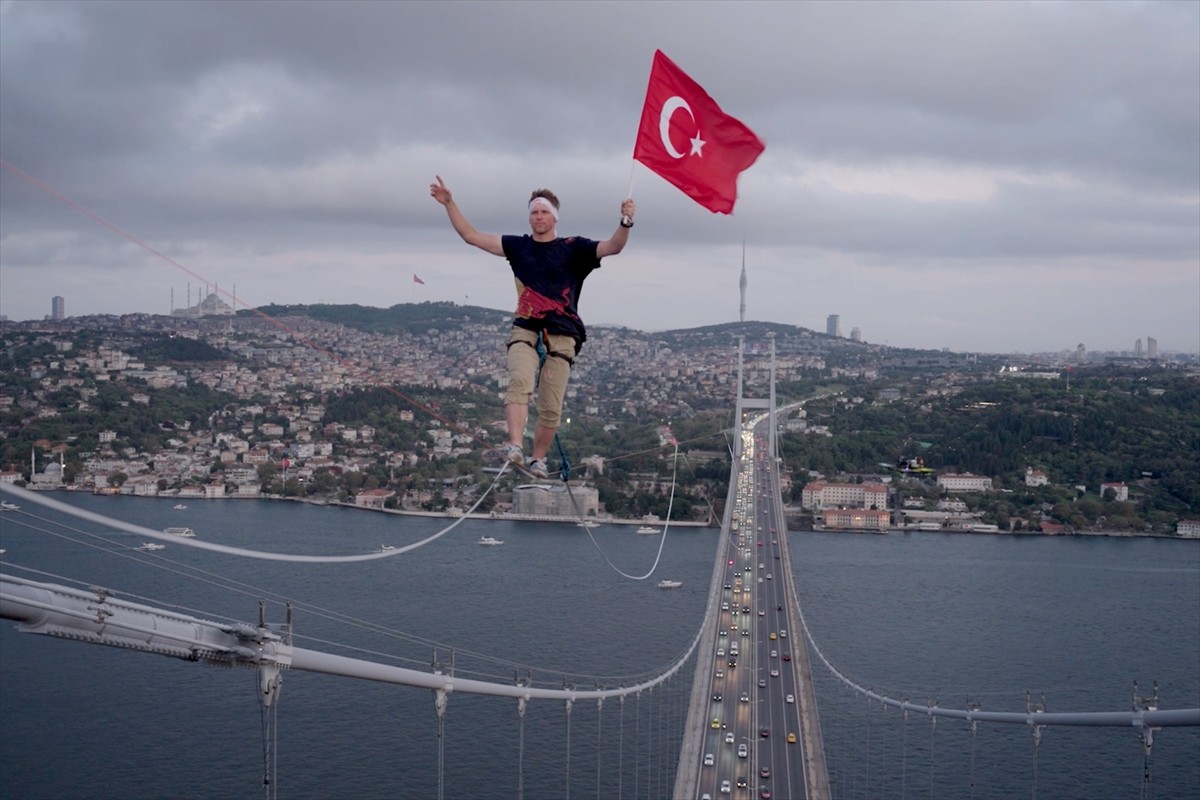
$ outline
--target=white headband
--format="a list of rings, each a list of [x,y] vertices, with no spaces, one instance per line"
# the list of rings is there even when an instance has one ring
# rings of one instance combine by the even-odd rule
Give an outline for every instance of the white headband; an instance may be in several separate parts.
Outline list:
[[[539,206],[543,207],[549,211],[557,223],[558,219],[558,212],[551,202],[544,197],[538,196],[530,200],[528,208],[531,212],[535,206]]]

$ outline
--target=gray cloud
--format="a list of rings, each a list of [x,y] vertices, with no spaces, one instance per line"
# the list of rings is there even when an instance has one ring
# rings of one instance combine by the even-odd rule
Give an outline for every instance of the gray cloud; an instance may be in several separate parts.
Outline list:
[[[754,253],[751,316],[820,327],[826,313],[863,314],[862,327],[895,344],[1001,350],[1053,346],[1130,347],[1135,336],[1155,335],[1172,349],[1200,349],[1200,6],[1193,3],[549,3],[21,2],[0,2],[0,147],[3,159],[189,267],[254,291],[259,302],[331,299],[384,305],[413,298],[408,272],[423,270],[423,297],[508,306],[504,266],[460,243],[425,190],[434,173],[443,174],[476,226],[499,233],[524,229],[523,200],[535,185],[553,186],[564,199],[563,232],[606,237],[631,177],[630,156],[653,50],[661,48],[768,143],[764,157],[742,177],[736,217],[712,216],[639,165],[632,170],[639,220],[631,247],[588,283],[584,316],[650,329],[731,320],[742,238]],[[143,252],[6,169],[0,172],[0,312],[21,319],[45,314],[49,295],[71,290],[70,313],[162,310],[164,292],[193,278]],[[1030,279],[1046,294],[1108,308],[1113,284],[1158,287],[1164,291],[1126,291],[1127,304],[1098,319],[1035,313],[1017,330],[1004,323],[1028,303]],[[935,333],[893,322],[899,296],[917,313],[937,307]],[[776,278],[826,306],[803,311],[775,289]],[[145,297],[102,276],[144,271]],[[971,309],[956,325],[946,308]],[[630,303],[631,285],[648,298]]]

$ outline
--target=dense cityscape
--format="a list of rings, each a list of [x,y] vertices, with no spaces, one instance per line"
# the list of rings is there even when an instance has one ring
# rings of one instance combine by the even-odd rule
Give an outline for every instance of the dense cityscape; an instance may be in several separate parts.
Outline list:
[[[903,528],[1062,533],[1096,530],[1200,536],[1198,488],[1169,464],[1138,463],[1059,467],[1063,457],[1033,445],[1064,436],[1041,428],[1021,442],[1022,459],[1000,440],[954,459],[948,445],[883,417],[895,413],[912,421],[985,390],[970,406],[977,415],[998,409],[997,391],[1051,419],[1064,417],[1028,387],[1101,385],[1100,397],[1137,395],[1143,415],[1166,403],[1194,421],[1200,394],[1200,368],[1195,355],[1160,354],[1152,337],[1125,352],[997,355],[905,350],[842,337],[839,318],[831,314],[825,334],[787,325],[752,322],[656,333],[595,326],[572,377],[562,435],[574,466],[570,493],[546,484],[538,491],[495,491],[476,511],[527,516],[662,517],[678,460],[672,458],[676,441],[685,466],[672,518],[711,523],[721,511],[730,463],[726,438],[737,389],[738,341],[743,341],[744,394],[766,397],[773,365],[780,405],[792,404],[781,424],[784,486],[797,527],[882,531]],[[3,323],[0,418],[3,422],[1,480],[40,489],[70,489],[186,499],[284,497],[406,511],[459,514],[476,505],[501,463],[491,448],[502,441],[504,365],[499,353],[509,315],[499,311],[445,303],[403,305],[384,310],[353,306],[273,307],[236,313],[212,294],[194,307],[169,315],[66,317],[59,297],[45,321]],[[1198,450],[1195,428],[1184,426],[1175,455],[1194,466]],[[1070,433],[1075,452],[1087,440]],[[966,451],[971,434],[957,440]]]

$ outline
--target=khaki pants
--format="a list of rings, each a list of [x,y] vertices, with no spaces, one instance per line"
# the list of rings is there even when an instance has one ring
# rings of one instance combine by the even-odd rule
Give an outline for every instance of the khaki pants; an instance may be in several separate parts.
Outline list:
[[[537,377],[539,358],[536,347],[540,333],[515,326],[508,343],[507,358],[509,373],[509,382],[505,398],[505,404],[528,404],[533,393],[536,378],[537,390],[536,412],[538,424],[548,428],[556,429],[560,423],[562,405],[570,373],[571,362],[576,354],[576,343],[574,337],[547,333],[545,343],[548,354],[541,368],[540,378]]]

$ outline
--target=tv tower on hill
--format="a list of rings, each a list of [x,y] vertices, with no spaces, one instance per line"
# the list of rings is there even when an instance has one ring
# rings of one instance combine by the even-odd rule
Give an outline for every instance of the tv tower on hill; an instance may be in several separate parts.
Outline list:
[[[740,308],[739,321],[744,323],[745,319],[746,303],[746,297],[747,279],[745,265],[745,240],[743,240],[742,269],[739,281],[740,297]]]

